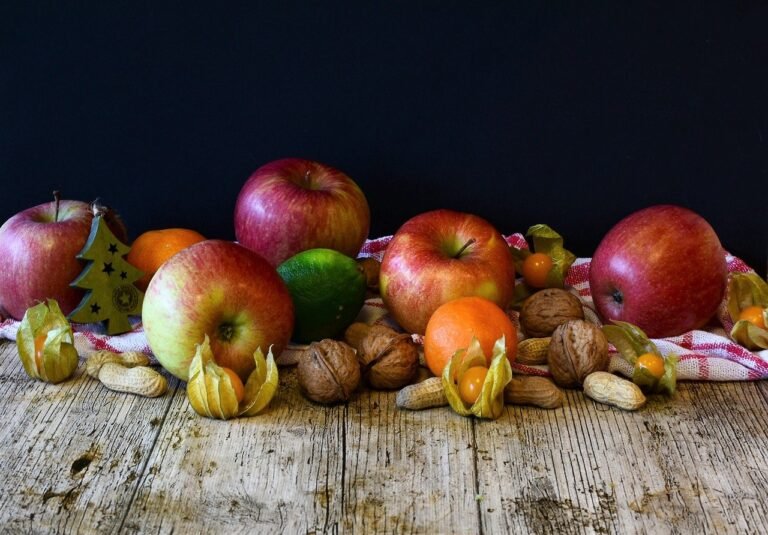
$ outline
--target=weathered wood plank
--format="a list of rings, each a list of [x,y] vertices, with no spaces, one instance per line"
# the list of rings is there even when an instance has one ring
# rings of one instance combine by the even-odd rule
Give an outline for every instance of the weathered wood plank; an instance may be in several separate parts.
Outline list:
[[[457,416],[447,408],[413,412],[394,408],[394,393],[362,391],[346,406],[322,407],[308,402],[299,394],[293,369],[281,369],[281,391],[264,415],[225,423],[201,418],[190,410],[182,384],[171,379],[172,393],[155,400],[111,392],[78,371],[77,377],[57,387],[27,379],[12,343],[1,342],[0,349],[3,425],[0,429],[0,532],[16,533],[118,532],[123,533],[303,532],[492,533],[617,533],[760,532],[768,530],[768,417],[768,383],[683,383],[674,399],[652,398],[647,408],[631,414],[597,404],[571,391],[564,408],[552,411],[509,406],[498,421],[478,421]]]
[[[297,533],[350,531],[449,532],[460,522],[468,522],[474,530],[478,525],[473,490],[475,478],[471,447],[471,421],[455,417],[448,409],[421,413],[403,413],[394,408],[394,393],[362,392],[346,406],[324,407],[307,402],[298,392],[294,369],[281,369],[281,390],[265,414],[251,418],[219,423],[194,415],[182,395],[175,398],[125,527],[128,532],[214,532],[236,529]]]
[[[330,530],[336,520],[333,509],[340,498],[341,486],[333,484],[342,477],[339,451],[344,407],[324,409],[306,406],[291,393],[294,385],[287,387],[283,376],[281,391],[266,412],[256,417],[223,422],[200,417],[192,411],[184,394],[175,397],[125,526],[127,532],[189,533],[231,531],[236,528],[272,532],[305,532]]]
[[[477,479],[471,420],[460,417],[446,407],[420,411],[406,411],[395,408],[395,394],[386,392],[366,392],[349,407],[348,420],[345,489],[347,498],[343,514],[343,527],[348,531],[367,533],[421,533],[476,532],[479,525],[475,487]]]
[[[15,344],[5,342],[0,345],[0,381],[4,387],[0,402],[3,424],[0,428],[0,467],[0,524],[5,532],[35,533],[112,532],[119,530],[151,451],[171,399],[170,394],[155,400],[110,392],[98,382],[83,375],[83,361],[75,377],[59,385],[50,385],[30,379],[25,373],[16,352]],[[179,383],[171,380],[172,387]]]
[[[755,383],[705,384],[683,383],[673,400],[654,396],[643,410],[631,413],[597,404],[575,391],[568,393],[566,407],[552,411],[510,407],[498,422],[476,422],[479,486],[483,499],[481,510],[483,527],[485,532],[576,533],[635,533],[754,532],[764,529],[768,506],[765,501],[768,421],[763,386]]]

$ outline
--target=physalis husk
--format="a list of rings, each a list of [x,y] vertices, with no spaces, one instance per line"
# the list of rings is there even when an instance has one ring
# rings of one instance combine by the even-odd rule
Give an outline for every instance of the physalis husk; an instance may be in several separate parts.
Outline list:
[[[473,404],[469,405],[464,402],[460,396],[458,384],[466,371],[475,366],[485,366],[487,362],[478,339],[473,338],[468,348],[459,350],[454,354],[443,370],[442,379],[443,388],[449,403],[453,410],[463,416],[474,415],[481,418],[496,419],[502,414],[504,405],[504,388],[512,379],[512,369],[506,354],[505,338],[503,336],[495,342],[491,362],[478,398]]]
[[[562,236],[547,225],[543,224],[531,225],[525,235],[532,240],[532,249],[518,249],[510,246],[510,249],[515,260],[516,273],[522,273],[522,265],[526,258],[534,252],[547,254],[551,259],[553,264],[546,277],[545,288],[563,288],[565,278],[570,267],[576,259],[575,254],[564,248],[564,241]],[[513,306],[520,306],[526,297],[535,292],[538,288],[531,288],[525,283],[515,284]]]
[[[193,409],[200,415],[224,420],[239,416],[253,416],[265,408],[273,398],[278,386],[278,370],[270,347],[266,359],[259,347],[254,353],[255,368],[251,373],[245,385],[243,399],[239,403],[230,375],[215,362],[207,334],[202,343],[196,346],[196,352],[190,364],[189,380],[187,384],[187,395]]]
[[[665,357],[660,352],[657,347],[639,327],[627,322],[612,320],[613,325],[604,325],[602,329],[607,339],[628,362],[633,365],[633,372],[632,381],[639,386],[646,392],[673,394],[676,389],[676,371],[678,359],[677,355],[671,353]],[[647,354],[655,355],[662,359],[664,368],[661,376],[656,375],[643,366],[638,365],[638,357]]]
[[[742,311],[748,307],[758,306],[763,308],[763,323],[768,326],[768,283],[755,273],[733,273],[729,278],[726,304],[728,313],[734,324],[730,333],[731,337],[738,343],[751,350],[768,349],[768,330],[764,329],[745,319],[739,319]]]
[[[74,346],[74,338],[71,326],[55,300],[50,299],[45,303],[40,303],[27,309],[18,330],[16,339],[19,355],[26,372],[30,377],[54,384],[59,383],[71,377],[77,368],[79,360],[77,352]]]

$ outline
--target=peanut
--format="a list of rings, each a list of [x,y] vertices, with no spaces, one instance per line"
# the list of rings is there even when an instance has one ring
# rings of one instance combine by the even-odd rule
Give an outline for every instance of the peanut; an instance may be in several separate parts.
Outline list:
[[[101,367],[98,373],[98,379],[108,388],[116,391],[135,394],[147,397],[157,397],[166,392],[168,386],[166,378],[154,369],[146,366],[126,367],[116,362],[106,362]]]
[[[536,338],[527,338],[519,342],[517,350],[516,362],[527,365],[538,365],[547,363],[547,358],[551,337],[540,337]]]
[[[398,392],[396,399],[396,406],[402,409],[417,410],[435,407],[444,406],[448,404],[442,385],[442,379],[439,377],[431,377],[421,382],[410,385],[403,388]]]
[[[542,408],[557,408],[563,405],[564,397],[561,390],[547,378],[534,376],[515,376],[504,390],[504,399],[506,403],[518,405],[530,405]],[[419,410],[428,408],[444,406],[448,404],[440,377],[430,377],[418,383],[406,386],[397,393],[396,406],[402,409]]]
[[[517,405],[530,405],[547,409],[559,408],[563,405],[564,399],[563,392],[550,380],[544,377],[519,375],[514,377],[510,383],[504,388],[504,398],[506,403]]]
[[[639,387],[630,381],[608,372],[600,371],[589,374],[585,379],[583,385],[584,393],[590,398],[600,403],[611,405],[626,410],[636,410],[643,406],[646,402],[646,398]]]
[[[150,363],[149,359],[145,354],[135,351],[131,351],[120,353],[116,353],[105,350],[99,350],[90,354],[86,362],[86,374],[93,378],[98,379],[100,368],[107,363],[113,363],[120,364],[126,367],[141,366],[146,366]]]

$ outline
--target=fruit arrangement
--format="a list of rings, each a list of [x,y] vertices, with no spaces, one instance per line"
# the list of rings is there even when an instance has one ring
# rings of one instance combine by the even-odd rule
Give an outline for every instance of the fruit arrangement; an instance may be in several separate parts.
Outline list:
[[[539,223],[512,241],[478,215],[447,210],[428,211],[405,221],[377,256],[363,252],[370,226],[370,209],[361,188],[343,172],[318,162],[283,158],[260,167],[246,180],[235,203],[234,226],[237,242],[209,239],[190,228],[145,230],[128,246],[126,226],[112,209],[59,198],[16,214],[0,227],[0,311],[12,321],[21,320],[16,336],[21,361],[29,377],[57,384],[73,375],[79,362],[74,336],[82,328],[112,334],[141,332],[161,370],[144,353],[95,351],[86,357],[86,373],[113,390],[154,397],[167,391],[167,373],[185,382],[191,409],[203,416],[222,419],[252,416],[264,410],[279,390],[278,366],[282,353],[294,352],[299,390],[309,401],[320,404],[345,403],[363,388],[397,391],[396,406],[413,410],[447,406],[464,417],[499,418],[506,403],[552,409],[564,405],[563,389],[578,389],[593,400],[627,410],[640,409],[649,395],[673,395],[681,362],[667,340],[703,328],[715,318],[721,319],[733,341],[749,352],[768,348],[768,284],[750,270],[731,270],[715,231],[700,215],[679,206],[658,205],[632,213],[607,232],[589,263],[581,263],[554,229]],[[586,267],[585,281],[574,284],[573,274]]]

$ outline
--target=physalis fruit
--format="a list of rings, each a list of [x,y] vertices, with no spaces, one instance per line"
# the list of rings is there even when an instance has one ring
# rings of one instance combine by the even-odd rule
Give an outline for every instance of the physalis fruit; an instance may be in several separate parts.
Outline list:
[[[509,248],[515,260],[515,266],[516,272],[522,275],[524,284],[516,284],[512,306],[520,306],[527,297],[539,289],[546,288],[563,288],[565,277],[570,267],[576,259],[575,255],[563,246],[564,241],[561,235],[545,224],[538,224],[530,227],[525,235],[532,240],[532,249],[518,249],[514,247]]]
[[[768,330],[766,326],[768,322],[768,283],[755,273],[732,273],[729,278],[727,293],[727,311],[734,324],[730,333],[731,337],[738,343],[751,350],[768,349]]]
[[[504,405],[504,388],[512,379],[512,369],[506,354],[506,345],[504,335],[495,342],[490,366],[486,369],[487,362],[478,339],[473,337],[468,348],[456,351],[443,370],[442,379],[443,388],[449,403],[453,410],[463,416],[474,415],[481,418],[496,419],[502,414]]]
[[[266,359],[259,347],[254,353],[255,368],[244,385],[238,376],[230,369],[220,366],[215,361],[207,334],[202,343],[196,346],[196,352],[190,364],[189,379],[187,386],[187,394],[191,406],[200,415],[224,420],[240,416],[252,416],[263,410],[273,398],[278,386],[278,370],[270,347]]]
[[[16,341],[20,358],[27,374],[32,378],[55,384],[62,382],[72,376],[77,368],[79,360],[77,352],[74,346],[74,338],[71,325],[55,300],[50,299],[45,303],[40,303],[26,310],[17,333]]]
[[[613,325],[604,325],[602,329],[607,339],[628,362],[634,366],[632,380],[636,384],[647,393],[665,393],[671,395],[676,391],[676,372],[678,357],[674,353],[663,357],[657,347],[640,328],[630,323],[613,320]]]

